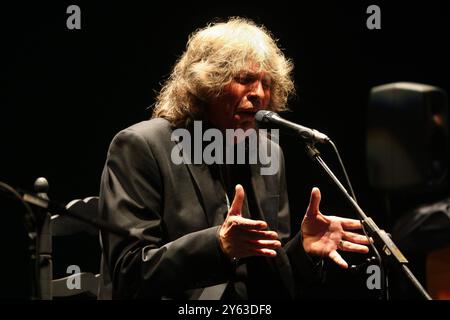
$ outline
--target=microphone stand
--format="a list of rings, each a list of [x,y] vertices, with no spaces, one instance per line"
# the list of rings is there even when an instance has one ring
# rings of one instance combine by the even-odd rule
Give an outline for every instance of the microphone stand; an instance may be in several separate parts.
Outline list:
[[[345,188],[332,171],[322,159],[319,152],[313,143],[307,141],[305,149],[308,156],[317,163],[332,180],[360,217],[364,228],[369,236],[373,239],[373,244],[378,248],[382,248],[379,251],[381,256],[392,261],[399,266],[408,279],[418,291],[423,298],[427,300],[433,300],[407,266],[408,261],[386,232],[380,229],[372,219],[368,217],[353,198],[349,194]]]

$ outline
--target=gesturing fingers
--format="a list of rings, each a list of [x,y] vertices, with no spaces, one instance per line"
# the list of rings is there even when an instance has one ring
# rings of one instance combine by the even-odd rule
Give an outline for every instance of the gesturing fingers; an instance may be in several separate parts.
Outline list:
[[[241,215],[241,211],[243,204],[245,196],[245,192],[243,188],[239,183],[235,188],[235,196],[232,203],[230,210],[227,215],[234,216],[239,216]]]
[[[229,218],[229,221],[233,226],[238,227],[242,229],[257,229],[262,230],[267,229],[267,222],[260,220],[255,220],[244,218],[240,216],[234,216]]]
[[[219,230],[219,239],[221,248],[226,255],[232,259],[237,258],[243,258],[251,256],[266,256],[271,257],[276,256],[276,249],[281,247],[281,243],[278,239],[278,234],[273,231],[266,230],[268,226],[266,222],[261,220],[253,220],[244,218],[241,216],[228,216],[226,220]]]
[[[360,220],[347,218],[337,217],[332,217],[335,219],[340,222],[343,228],[349,230],[355,230],[362,229],[362,226]]]
[[[339,243],[338,248],[343,251],[353,252],[358,253],[367,253],[369,252],[369,248],[368,247],[363,245],[341,240]]]
[[[247,236],[249,240],[277,240],[278,238],[278,234],[274,231],[253,230],[252,230],[248,230],[247,232]]]
[[[321,198],[321,193],[319,188],[315,187],[311,190],[310,202],[306,212],[306,216],[311,217],[316,215],[319,213],[319,209]]]
[[[362,244],[370,244],[370,243],[367,237],[364,235],[352,232],[346,231],[345,232],[344,230],[342,239],[348,240],[355,243]]]
[[[243,258],[253,256],[262,256],[273,257],[277,254],[275,250],[281,247],[281,242],[278,240],[245,240],[245,236],[242,236],[243,240],[238,242],[234,252],[234,257],[239,258]]]
[[[250,252],[252,253],[247,256],[262,256],[271,257],[275,257],[277,254],[275,250],[268,249],[262,248],[264,249],[255,249]]]
[[[329,253],[328,257],[332,260],[338,265],[343,268],[346,269],[348,268],[348,264],[347,263],[336,250],[334,250]]]
[[[263,248],[276,249],[281,247],[281,242],[278,240],[248,240],[247,242],[252,245],[256,248]]]

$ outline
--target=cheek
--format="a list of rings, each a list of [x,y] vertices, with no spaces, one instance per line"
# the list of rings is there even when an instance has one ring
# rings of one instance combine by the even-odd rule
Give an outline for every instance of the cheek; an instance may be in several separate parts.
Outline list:
[[[239,103],[246,95],[247,91],[250,89],[245,86],[238,83],[233,82],[227,89],[227,94],[229,102],[233,105],[235,105]]]
[[[234,119],[233,114],[234,116],[234,107],[230,103],[229,99],[221,98],[223,99],[216,100],[208,109],[207,115],[208,119],[213,125],[219,129],[233,128]]]
[[[230,90],[226,96],[222,101],[221,108],[221,113],[229,119],[234,118],[233,116],[236,109],[241,103],[242,99],[246,96],[245,95],[242,91],[243,90]]]
[[[218,114],[225,119],[230,119],[233,117],[234,111],[234,106],[233,101],[229,99],[225,99],[218,107]]]
[[[271,91],[269,90],[268,89],[265,93],[263,105],[265,106],[263,107],[267,107],[269,105],[271,97]]]

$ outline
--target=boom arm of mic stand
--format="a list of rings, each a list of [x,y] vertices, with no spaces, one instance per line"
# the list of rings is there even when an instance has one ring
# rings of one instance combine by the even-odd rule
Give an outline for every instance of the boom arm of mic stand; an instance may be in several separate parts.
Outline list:
[[[315,148],[314,144],[306,144],[306,151],[309,157],[319,164],[319,165],[336,185],[358,214],[368,234],[373,240],[375,245],[380,248],[383,255],[387,258],[392,259],[395,263],[401,267],[401,269],[414,286],[426,300],[432,300],[430,296],[407,266],[408,261],[401,252],[389,236],[384,230],[381,230],[371,218],[367,216],[357,203],[348,193],[346,189],[320,156],[320,152]]]

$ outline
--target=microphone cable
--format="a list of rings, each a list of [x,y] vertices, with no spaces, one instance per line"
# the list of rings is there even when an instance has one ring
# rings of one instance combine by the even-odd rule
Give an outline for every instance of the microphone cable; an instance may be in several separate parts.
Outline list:
[[[380,291],[380,300],[386,296],[387,291],[386,287],[387,285],[385,276],[385,272],[381,256],[379,252],[371,240],[365,229],[362,219],[361,222],[362,230],[364,234],[369,241],[369,243],[375,255],[377,260],[380,267],[380,274],[382,283]],[[353,199],[357,204],[357,199],[355,194],[350,180],[342,160],[339,151],[334,143],[331,139],[327,141],[332,147],[338,159],[341,169],[342,170],[347,184],[349,188],[350,194]],[[358,268],[355,266],[350,267],[355,270]]]
[[[357,202],[357,199],[355,194],[350,180],[348,176],[347,172],[343,163],[339,152],[336,146],[332,140],[328,140],[328,141],[332,147],[336,155],[340,165],[341,169],[342,170],[347,184],[349,188],[350,193],[353,199]]]

